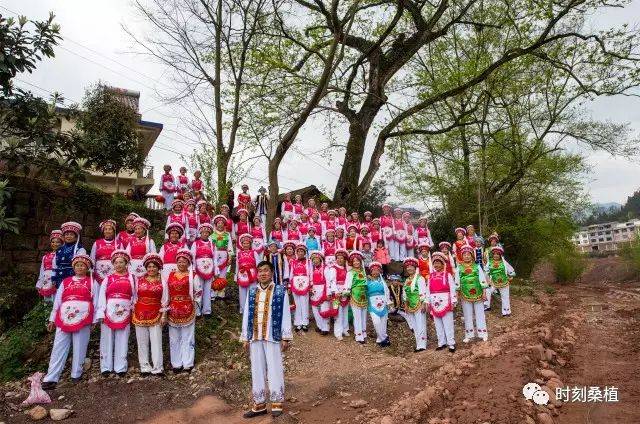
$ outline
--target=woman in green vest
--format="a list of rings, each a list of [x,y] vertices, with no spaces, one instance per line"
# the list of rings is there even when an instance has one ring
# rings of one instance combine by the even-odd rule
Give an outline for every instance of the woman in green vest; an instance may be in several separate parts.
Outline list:
[[[227,277],[234,255],[232,242],[230,233],[226,231],[227,219],[224,215],[218,215],[213,218],[214,229],[209,239],[214,243],[214,276],[212,284],[212,295],[214,299],[224,299]]]
[[[363,264],[363,258],[361,252],[353,250],[349,255],[351,267],[347,274],[346,281],[347,287],[350,287],[350,303],[353,314],[353,319],[355,339],[358,343],[365,344],[367,335],[366,330],[368,305],[367,288],[367,280],[365,270]]]
[[[495,246],[491,248],[491,258],[486,265],[486,268],[489,275],[492,286],[499,291],[501,297],[502,309],[502,317],[511,316],[509,290],[509,285],[515,273],[513,268],[504,258],[504,249],[500,246]]]
[[[409,325],[413,330],[416,342],[415,352],[426,351],[427,337],[427,333],[426,314],[427,306],[426,302],[427,298],[426,280],[417,272],[418,266],[418,260],[412,256],[403,260],[404,267],[407,277],[405,280],[403,290],[403,303],[407,321]]]
[[[474,260],[474,248],[468,245],[461,247],[462,262],[458,264],[457,269],[456,276],[464,317],[465,330],[464,343],[468,343],[477,336],[484,341],[488,341],[488,335],[486,324],[484,306],[484,301],[485,297],[484,290],[488,287],[484,273],[482,269]],[[475,318],[475,328],[474,325],[474,316]]]

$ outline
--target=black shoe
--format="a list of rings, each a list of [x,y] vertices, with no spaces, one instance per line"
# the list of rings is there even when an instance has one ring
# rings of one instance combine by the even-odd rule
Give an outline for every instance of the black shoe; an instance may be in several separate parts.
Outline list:
[[[173,368],[172,370],[174,374],[179,374],[179,373],[183,372],[183,368],[181,367],[176,367],[178,368]]]
[[[421,352],[426,350],[425,348],[422,348],[418,349],[414,349],[414,353]]]
[[[191,372],[193,368],[193,367],[189,368],[185,368],[184,367],[183,372],[190,373],[191,373]]]
[[[127,376],[127,372],[126,371],[124,372],[120,372],[116,373],[119,378],[125,378]]]
[[[113,372],[109,371],[104,371],[100,373],[103,378],[108,378],[111,374]]]
[[[153,374],[154,373],[150,374],[155,377],[161,378],[165,378],[165,373],[163,372],[159,372],[161,373]]]
[[[307,325],[303,325],[302,327],[302,331],[304,332],[308,332],[308,327]]]
[[[367,343],[363,340],[361,341],[357,341],[357,343],[364,345]]]
[[[278,417],[283,414],[283,412],[280,408],[280,410],[272,410],[271,413],[272,417]]]
[[[491,309],[491,307],[485,307],[484,310],[486,311],[490,311]]]
[[[243,416],[245,418],[252,418],[258,416],[267,414],[268,412],[265,405],[265,407],[264,408],[256,411],[252,409],[244,413]]]
[[[321,331],[321,335],[323,336],[327,336],[329,333],[329,331]]]
[[[381,342],[380,345],[382,347],[388,347],[392,344],[391,343],[389,338],[387,338]]]
[[[299,332],[301,329],[301,327],[299,326],[297,326],[294,328],[295,332]]]
[[[56,388],[57,384],[56,382],[43,382],[41,386],[43,390],[53,390]]]
[[[449,352],[454,353],[456,351],[456,347],[455,346],[451,346],[448,348]]]
[[[76,378],[72,378],[71,381],[73,384],[77,384],[81,382],[81,377],[74,377]]]
[[[151,373],[149,372],[140,372],[140,376],[143,377],[147,377],[151,375]]]
[[[510,317],[511,315],[511,313],[506,313],[508,314],[503,314],[502,317]]]
[[[439,351],[445,349],[447,346],[446,345],[442,345],[442,346],[435,347],[437,348],[434,350]]]

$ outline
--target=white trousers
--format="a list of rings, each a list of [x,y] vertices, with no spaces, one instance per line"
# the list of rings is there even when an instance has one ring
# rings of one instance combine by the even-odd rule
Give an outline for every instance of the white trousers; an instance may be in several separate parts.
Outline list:
[[[372,320],[373,325],[375,329],[377,337],[376,342],[380,343],[384,341],[388,338],[387,330],[387,326],[388,314],[381,317],[374,313],[369,313]]]
[[[399,243],[395,240],[389,240],[388,242],[388,246],[390,257],[393,260],[400,260],[400,248]]]
[[[498,288],[491,286],[487,288],[485,293],[486,295],[486,299],[483,305],[488,309],[491,305],[491,299],[493,294],[496,290],[500,292],[501,300],[502,315],[511,314],[510,303],[510,292],[508,284],[506,287]]]
[[[354,325],[355,341],[364,341],[367,336],[366,332],[367,318],[367,307],[362,308],[357,306],[351,305],[353,316]]]
[[[82,375],[84,362],[90,335],[91,327],[92,326],[88,325],[75,332],[71,333],[65,332],[59,329],[56,329],[47,375],[43,378],[43,382],[58,382],[67,360],[68,354],[71,347],[73,348],[71,373],[71,378],[78,378]]]
[[[173,368],[182,368],[189,369],[194,366],[195,350],[195,322],[183,327],[179,327],[169,326],[169,336],[170,360]]]
[[[269,390],[269,397],[270,401],[280,403],[285,401],[284,390],[285,386],[284,377],[284,373],[280,343],[265,341],[250,341],[250,356],[252,379],[252,394],[254,403],[259,404],[265,403],[267,399],[267,386]]]
[[[477,336],[485,340],[489,337],[487,332],[485,316],[484,305],[483,301],[470,302],[462,299],[462,305],[464,318],[465,332],[465,338],[471,339],[475,337],[477,332]],[[475,317],[475,328],[474,325],[474,315]]]
[[[138,350],[138,356],[140,367],[140,373],[146,373],[159,374],[163,372],[162,330],[162,326],[159,324],[152,326],[135,326],[135,331]],[[149,359],[149,350],[151,353],[151,363]]]
[[[240,314],[241,314],[245,311],[243,311],[247,296],[248,296],[249,291],[252,287],[256,287],[257,283],[253,283],[248,286],[249,287],[244,287],[238,286],[239,290],[239,306]]]
[[[434,317],[434,323],[436,331],[438,342],[438,347],[442,346],[447,345],[451,347],[455,346],[454,329],[454,315],[453,311],[449,311],[442,317]]]
[[[342,305],[338,307],[338,314],[335,319],[334,326],[334,335],[337,339],[342,336],[347,336],[349,330],[348,313],[349,305],[347,304],[346,306],[342,306]]]
[[[320,306],[312,306],[312,309],[316,326],[322,331],[328,331],[330,330],[330,326],[329,321],[327,318],[323,318],[320,314]]]
[[[398,260],[403,260],[408,256],[407,253],[407,249],[405,244],[403,243],[397,242],[398,244],[398,256],[399,256]]]
[[[400,316],[402,316],[407,322],[408,326],[412,331],[413,329],[413,321],[414,321],[411,314],[408,313],[403,310],[400,309],[397,311]]]
[[[201,303],[199,306],[198,315],[211,315],[212,309],[211,295],[212,291],[211,289],[211,285],[213,278],[206,279],[206,280],[196,275],[194,283],[196,287],[200,287],[202,290],[202,298]]]
[[[416,349],[425,349],[427,342],[427,332],[426,317],[426,313],[420,310],[416,312],[412,313],[406,312],[406,318],[410,328],[413,329],[414,335],[416,342]]]
[[[129,325],[123,329],[113,330],[104,323],[102,323],[100,337],[100,364],[101,372],[110,372],[114,371],[117,373],[126,372],[128,367],[127,359],[128,353],[128,344],[130,329]]]
[[[162,192],[161,190],[162,195],[165,199],[164,205],[164,209],[169,210],[173,209],[172,208],[172,204],[174,199],[174,193],[172,192],[168,192],[163,190]]]
[[[296,307],[294,314],[294,326],[301,326],[309,324],[309,294],[301,295],[293,294],[293,296]]]

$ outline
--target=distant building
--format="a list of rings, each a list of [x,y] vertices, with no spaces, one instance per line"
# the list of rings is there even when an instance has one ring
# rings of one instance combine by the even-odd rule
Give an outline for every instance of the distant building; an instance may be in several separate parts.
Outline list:
[[[625,222],[610,222],[590,225],[582,228],[572,236],[572,241],[578,248],[581,252],[606,251],[614,251],[636,239],[640,233],[640,219],[636,219]]]
[[[138,124],[138,129],[140,136],[140,141],[139,148],[146,158],[163,128],[163,124],[149,121],[142,120],[142,116],[139,113],[139,103],[140,93],[136,91],[111,87],[105,87],[122,102],[132,107],[138,114],[139,119]],[[129,188],[139,192],[138,195],[144,195],[154,186],[154,170],[152,166],[144,166],[140,169],[131,171],[123,171],[118,175],[120,193],[124,194]],[[116,193],[116,174],[103,174],[98,171],[88,169],[87,183],[91,184],[108,193]],[[63,108],[56,108],[59,119],[60,131],[68,131],[74,129],[76,124],[75,119],[69,109]]]

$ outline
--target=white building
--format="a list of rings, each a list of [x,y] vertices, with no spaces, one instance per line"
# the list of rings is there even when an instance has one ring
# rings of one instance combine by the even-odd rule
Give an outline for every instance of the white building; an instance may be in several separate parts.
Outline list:
[[[590,225],[582,228],[572,236],[572,242],[578,247],[581,252],[604,251],[614,251],[638,237],[640,233],[640,218],[625,222],[610,222]]]

